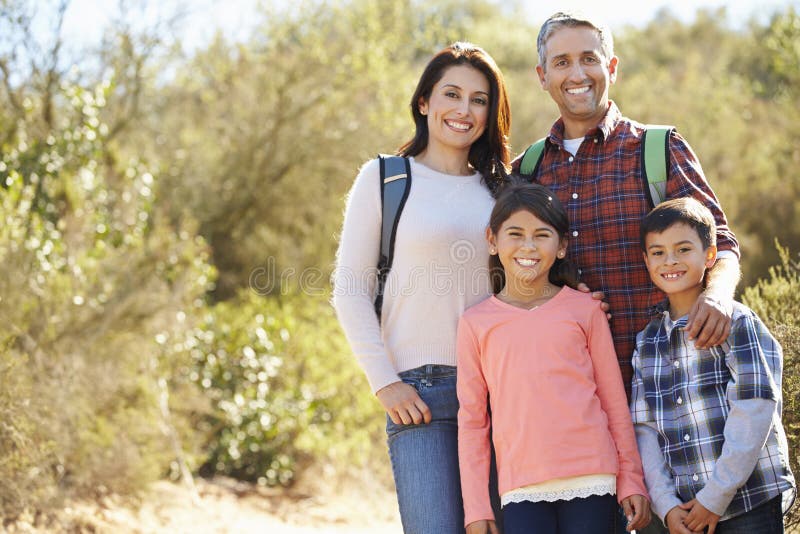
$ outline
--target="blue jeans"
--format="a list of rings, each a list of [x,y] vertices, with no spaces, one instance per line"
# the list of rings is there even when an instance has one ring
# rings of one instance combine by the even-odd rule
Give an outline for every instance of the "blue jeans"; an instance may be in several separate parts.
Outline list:
[[[528,502],[510,503],[503,508],[504,522],[504,534],[607,534],[612,526],[617,507],[616,498],[611,494],[551,502]]]
[[[386,431],[404,534],[462,534],[464,530],[464,520],[457,447],[457,422],[458,402],[456,392],[456,367],[437,365],[425,365],[399,374],[404,383],[414,386],[431,411],[432,418],[430,424],[412,425],[394,424],[387,415]]]

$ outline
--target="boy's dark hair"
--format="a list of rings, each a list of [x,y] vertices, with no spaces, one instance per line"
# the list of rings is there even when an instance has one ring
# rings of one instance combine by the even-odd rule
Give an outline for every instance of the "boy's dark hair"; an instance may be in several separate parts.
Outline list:
[[[696,230],[704,249],[716,244],[716,226],[714,218],[709,209],[698,201],[690,197],[684,197],[666,201],[658,205],[643,218],[640,227],[640,247],[646,253],[646,236],[651,233],[661,233],[677,223],[684,223]]]
[[[566,211],[555,194],[542,185],[528,182],[518,175],[512,174],[500,190],[488,224],[492,233],[496,236],[505,221],[518,211],[527,211],[554,228],[562,240],[567,238],[569,227],[568,217]],[[549,281],[555,285],[576,288],[579,281],[578,268],[566,258],[557,258],[549,272]],[[506,281],[503,267],[497,255],[490,255],[489,268],[492,287],[495,294],[501,291]]]

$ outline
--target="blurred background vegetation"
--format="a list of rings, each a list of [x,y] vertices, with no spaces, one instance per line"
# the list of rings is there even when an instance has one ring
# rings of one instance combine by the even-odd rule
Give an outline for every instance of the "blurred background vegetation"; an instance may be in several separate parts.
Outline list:
[[[348,351],[329,304],[329,284],[345,195],[361,163],[379,152],[391,152],[412,133],[407,103],[421,69],[432,53],[454,40],[467,39],[488,48],[506,75],[512,100],[514,153],[546,133],[558,112],[534,77],[537,28],[519,10],[487,0],[420,2],[411,0],[264,2],[248,39],[235,40],[222,35],[192,51],[170,36],[170,21],[139,30],[121,17],[105,31],[102,46],[78,59],[66,58],[59,28],[68,3],[0,0],[0,497],[0,516],[11,519],[24,510],[48,512],[68,497],[99,497],[110,492],[133,494],[157,478],[222,474],[267,485],[290,485],[311,468],[331,476],[367,467],[387,479],[382,414]],[[800,55],[800,14],[788,7],[765,21],[733,29],[722,10],[700,12],[692,22],[683,22],[662,11],[648,25],[615,32],[621,74],[611,93],[625,114],[645,122],[674,124],[692,142],[743,246],[744,297],[768,322],[786,347],[785,411],[795,462],[800,441],[800,289],[796,251],[800,250]],[[50,27],[34,29],[37,9],[49,9]]]

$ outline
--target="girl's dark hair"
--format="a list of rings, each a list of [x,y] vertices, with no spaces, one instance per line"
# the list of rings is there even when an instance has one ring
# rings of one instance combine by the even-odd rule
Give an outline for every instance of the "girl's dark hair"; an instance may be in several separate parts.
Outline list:
[[[567,213],[558,198],[548,189],[542,185],[523,182],[518,176],[512,176],[508,184],[500,190],[489,221],[489,228],[493,235],[497,235],[504,222],[518,211],[527,211],[554,228],[562,240],[568,239],[569,223]],[[559,286],[567,285],[575,289],[579,281],[578,269],[572,262],[566,259],[557,258],[549,272],[549,282]],[[493,292],[497,294],[502,290],[506,281],[503,267],[497,255],[491,255],[489,261],[489,271]]]
[[[419,108],[420,99],[429,101],[434,86],[442,77],[448,68],[459,65],[467,65],[473,67],[485,76],[490,85],[489,112],[485,132],[474,142],[470,149],[468,160],[472,167],[482,174],[489,190],[494,194],[506,179],[510,156],[508,141],[511,122],[510,108],[503,76],[492,57],[481,48],[473,44],[464,42],[457,42],[438,52],[429,62],[419,80],[415,91],[411,99],[410,106],[416,129],[413,138],[400,147],[397,154],[406,157],[419,155],[427,147],[429,139],[427,117],[421,114]]]

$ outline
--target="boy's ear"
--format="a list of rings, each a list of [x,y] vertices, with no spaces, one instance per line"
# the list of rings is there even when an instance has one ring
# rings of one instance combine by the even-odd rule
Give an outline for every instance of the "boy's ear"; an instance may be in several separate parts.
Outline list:
[[[712,245],[707,248],[705,252],[706,256],[706,261],[705,266],[709,269],[713,267],[716,261],[717,255],[717,247],[714,245]]]

